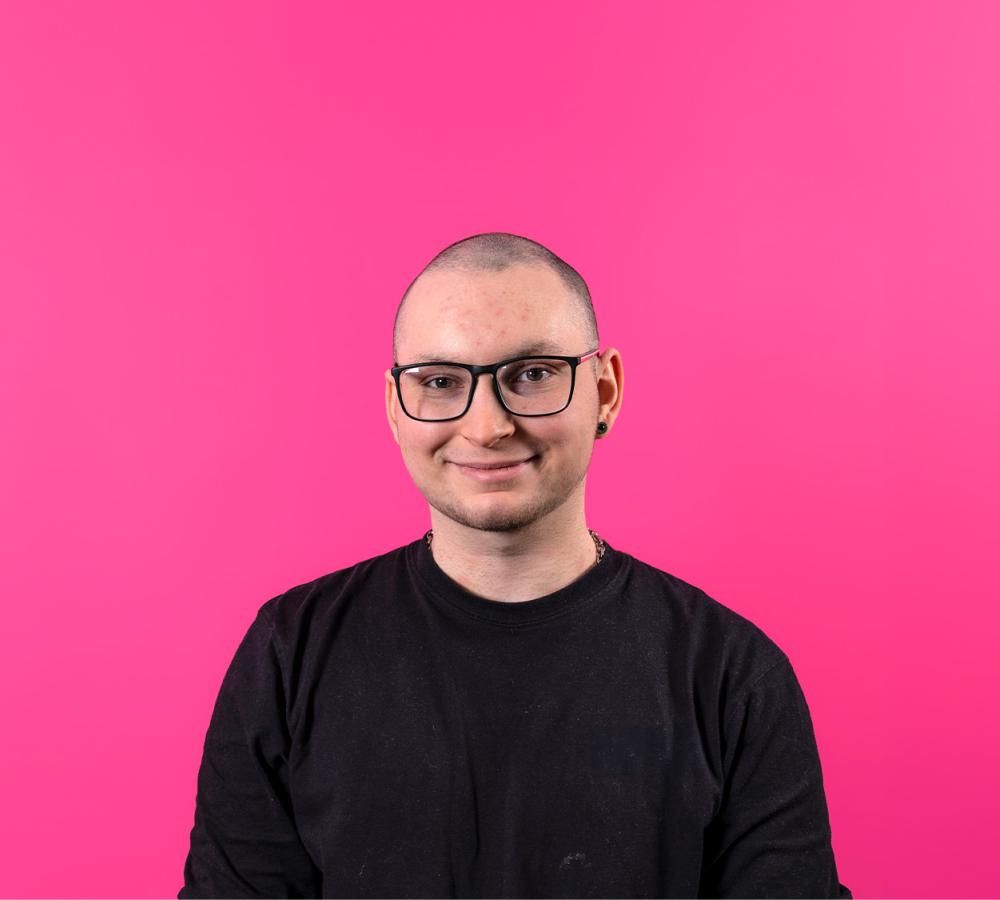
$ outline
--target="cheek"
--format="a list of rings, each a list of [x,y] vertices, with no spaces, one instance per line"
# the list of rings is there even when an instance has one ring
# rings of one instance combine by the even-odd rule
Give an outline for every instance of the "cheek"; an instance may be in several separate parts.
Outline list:
[[[586,422],[564,421],[553,426],[534,430],[539,446],[555,466],[562,467],[572,465],[572,461],[588,453],[587,426]]]
[[[426,466],[434,455],[448,439],[439,430],[432,427],[417,427],[401,426],[399,432],[400,446],[404,457],[409,465]]]

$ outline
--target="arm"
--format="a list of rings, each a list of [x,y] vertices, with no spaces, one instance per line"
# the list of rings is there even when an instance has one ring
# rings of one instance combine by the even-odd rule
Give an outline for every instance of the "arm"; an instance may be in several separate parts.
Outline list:
[[[723,729],[725,783],[719,811],[706,836],[705,860],[700,895],[716,897],[785,897],[852,898],[851,892],[838,881],[818,750],[808,707],[790,662],[784,657],[758,677],[728,710]]]
[[[241,642],[223,680],[207,732],[198,778],[194,826],[190,835],[190,850],[184,866],[184,883],[177,898],[224,897],[319,897],[322,877],[302,843],[295,824],[288,785],[288,754],[291,742],[285,715],[285,693],[278,650],[273,641],[273,626],[266,613],[261,610]]]

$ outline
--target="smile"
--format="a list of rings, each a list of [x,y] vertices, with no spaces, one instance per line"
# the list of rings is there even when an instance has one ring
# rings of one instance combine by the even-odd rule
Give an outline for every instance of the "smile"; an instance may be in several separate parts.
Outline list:
[[[482,482],[492,482],[505,480],[514,477],[525,470],[535,458],[534,457],[509,465],[484,464],[472,465],[465,465],[458,463],[454,463],[460,472],[469,477]]]

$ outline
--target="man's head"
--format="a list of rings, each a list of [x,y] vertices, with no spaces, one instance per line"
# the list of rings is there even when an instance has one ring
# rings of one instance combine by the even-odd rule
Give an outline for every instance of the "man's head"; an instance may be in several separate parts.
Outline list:
[[[388,421],[414,482],[434,509],[463,526],[486,531],[509,531],[527,527],[571,503],[582,509],[584,482],[600,420],[611,427],[620,407],[623,381],[620,355],[612,348],[578,366],[569,407],[552,416],[528,417],[513,415],[498,402],[489,374],[480,376],[468,411],[460,418],[443,422],[423,422],[409,418],[401,407],[394,378],[386,370],[386,406]],[[576,271],[538,243],[515,235],[491,232],[454,243],[436,256],[410,284],[397,311],[392,346],[396,365],[438,360],[483,365],[525,354],[580,356],[598,348],[598,334],[588,289]],[[484,481],[464,466],[529,460],[511,477]]]
[[[397,364],[402,361],[399,352],[399,334],[407,306],[408,299],[415,286],[427,273],[444,270],[478,272],[500,272],[516,264],[548,266],[562,281],[573,301],[573,313],[579,317],[587,333],[586,343],[595,349],[599,343],[598,327],[589,290],[585,281],[574,268],[539,243],[524,237],[502,232],[494,232],[475,235],[453,243],[437,254],[413,280],[405,292],[397,308],[393,329],[393,357]]]

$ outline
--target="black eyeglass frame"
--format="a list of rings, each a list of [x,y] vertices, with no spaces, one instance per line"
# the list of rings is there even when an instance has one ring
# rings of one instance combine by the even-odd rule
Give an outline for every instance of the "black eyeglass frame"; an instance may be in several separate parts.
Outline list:
[[[574,396],[576,371],[578,366],[599,353],[600,347],[580,356],[531,355],[509,358],[493,364],[480,366],[447,361],[433,361],[393,366],[390,370],[396,385],[400,406],[408,417],[416,421],[433,423],[453,421],[459,419],[467,413],[471,405],[480,375],[490,373],[494,393],[502,407],[512,415],[527,417],[544,417],[558,414],[568,408]],[[556,360],[571,364],[571,384],[567,401],[560,409],[547,413],[520,413],[510,409],[504,399],[497,380],[497,372],[501,367],[523,360]],[[467,370],[472,375],[472,380],[466,406],[458,415],[442,419],[426,419],[417,417],[409,413],[403,400],[400,378],[401,373],[408,369],[433,366],[450,366]]]

